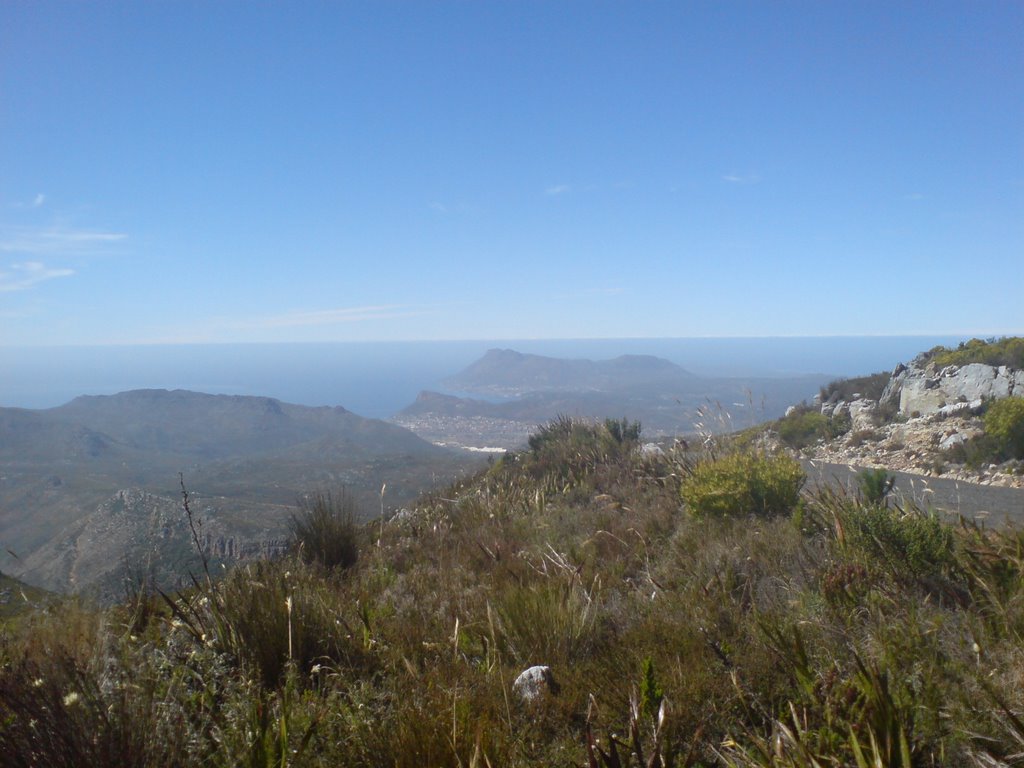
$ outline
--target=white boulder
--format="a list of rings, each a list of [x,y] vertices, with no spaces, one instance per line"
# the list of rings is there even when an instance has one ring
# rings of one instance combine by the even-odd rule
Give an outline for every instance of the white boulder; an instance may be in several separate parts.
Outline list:
[[[534,701],[546,695],[558,694],[559,687],[549,666],[537,665],[528,668],[519,674],[513,684],[513,691],[524,701],[529,702]]]

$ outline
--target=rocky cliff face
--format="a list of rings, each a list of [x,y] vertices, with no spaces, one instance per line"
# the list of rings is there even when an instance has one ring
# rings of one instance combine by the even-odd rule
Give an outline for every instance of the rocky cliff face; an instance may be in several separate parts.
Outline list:
[[[124,597],[126,584],[134,580],[149,580],[165,590],[189,584],[188,573],[201,574],[201,564],[179,498],[151,493],[139,487],[120,489],[89,512],[54,534],[45,545],[24,558],[23,566],[34,582],[61,591],[84,591],[104,602],[115,601]],[[216,504],[193,499],[198,535],[206,557],[217,565],[281,555],[287,548],[285,521],[292,508],[282,507],[276,516],[282,523],[276,526],[261,526],[252,522],[241,525]]]
[[[993,366],[976,363],[962,366],[949,366],[938,369],[934,364],[924,365],[897,366],[881,401],[897,401],[900,415],[906,416],[937,414],[958,404],[979,404],[982,400],[1004,398],[1010,396],[1024,396],[1024,370],[1018,370],[1004,366]],[[967,409],[960,405],[961,410]]]

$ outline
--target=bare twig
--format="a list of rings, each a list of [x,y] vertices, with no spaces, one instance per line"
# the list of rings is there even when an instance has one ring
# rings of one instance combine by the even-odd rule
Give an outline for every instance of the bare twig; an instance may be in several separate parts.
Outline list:
[[[208,585],[212,581],[208,565],[208,559],[200,541],[194,517],[189,504],[189,494],[183,480],[183,473],[179,473],[179,479],[183,501],[183,506],[189,525],[194,545],[201,558],[204,572],[207,578]]]

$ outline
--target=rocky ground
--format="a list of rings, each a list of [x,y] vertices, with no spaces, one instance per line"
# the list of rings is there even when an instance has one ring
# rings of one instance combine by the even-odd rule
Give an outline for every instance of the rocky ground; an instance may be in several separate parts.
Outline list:
[[[943,416],[936,414],[912,418],[867,429],[854,430],[834,440],[809,447],[802,452],[804,458],[831,463],[883,468],[917,475],[938,476],[957,481],[1024,489],[1024,462],[1010,462],[973,469],[951,460],[949,450],[982,433],[981,419],[970,415]]]

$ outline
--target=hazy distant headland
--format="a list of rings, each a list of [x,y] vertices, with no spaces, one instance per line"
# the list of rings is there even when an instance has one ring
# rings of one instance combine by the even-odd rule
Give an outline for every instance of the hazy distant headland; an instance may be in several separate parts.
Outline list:
[[[265,396],[308,406],[339,405],[362,416],[381,418],[392,416],[415,400],[421,390],[448,391],[440,383],[496,347],[552,357],[605,360],[624,355],[650,355],[665,359],[695,375],[714,377],[775,377],[807,375],[850,376],[878,370],[891,370],[895,364],[937,344],[954,345],[967,337],[952,336],[707,338],[445,341],[431,342],[358,342],[294,344],[240,344],[65,347],[0,347],[0,407],[53,408],[84,394],[100,395],[145,388],[184,389],[208,393]]]
[[[822,373],[772,376],[698,376],[666,359],[650,355],[628,354],[605,360],[551,357],[505,349],[492,349],[463,370],[445,380],[442,384],[462,397],[428,390],[421,392],[414,403],[393,417],[393,421],[438,444],[476,449],[518,449],[539,426],[562,416],[599,421],[609,415],[641,423],[647,437],[672,437],[704,429],[727,432],[780,416],[788,405],[812,398],[832,378]]]

